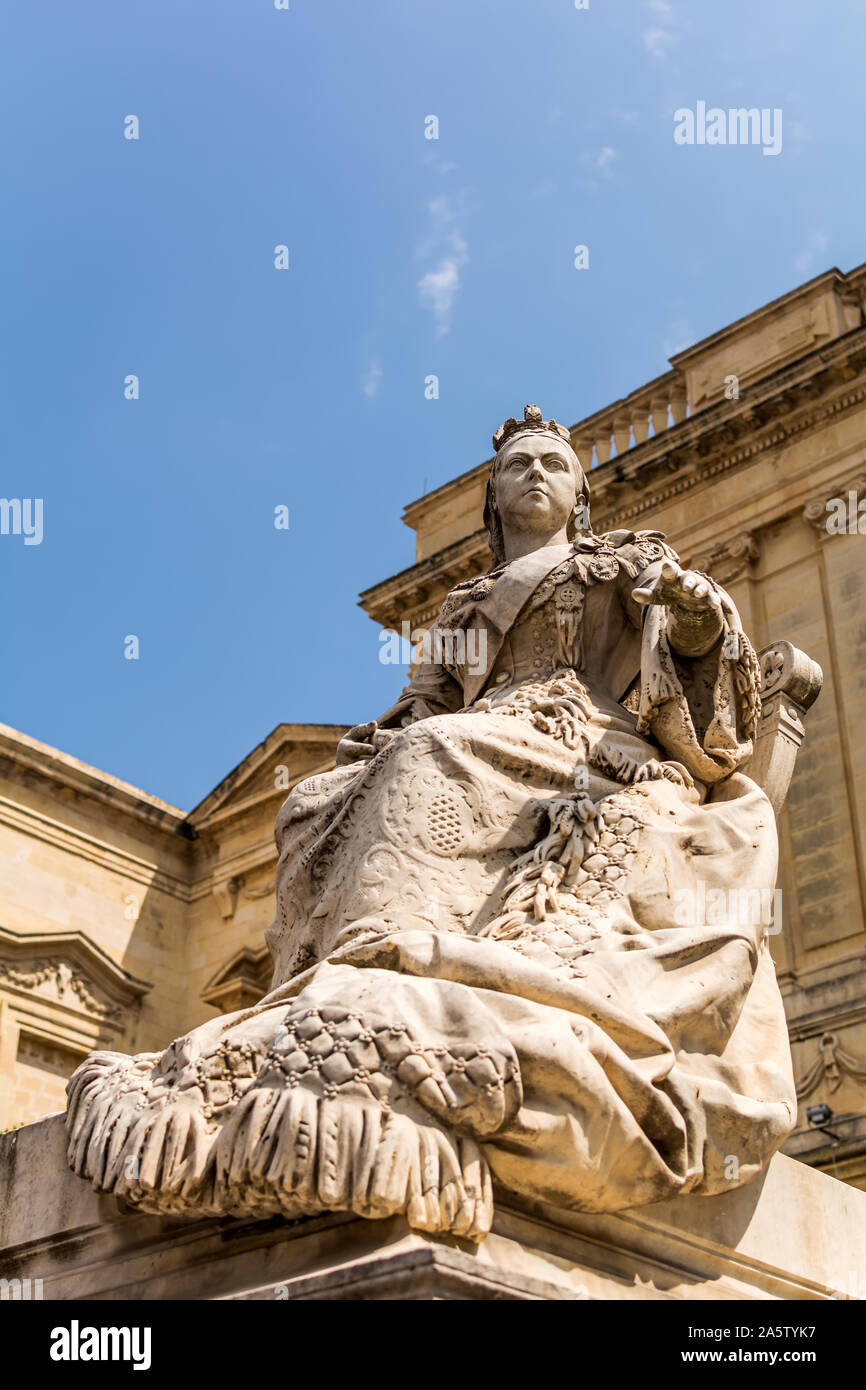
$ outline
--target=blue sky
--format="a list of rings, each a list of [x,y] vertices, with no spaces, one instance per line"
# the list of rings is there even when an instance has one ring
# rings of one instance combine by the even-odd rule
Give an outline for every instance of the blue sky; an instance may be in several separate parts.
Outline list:
[[[183,807],[191,807],[279,721],[357,722],[389,706],[405,673],[379,662],[378,630],[357,606],[357,592],[413,562],[413,534],[399,521],[402,505],[488,457],[491,430],[530,400],[569,424],[666,370],[667,356],[834,264],[846,270],[866,259],[862,80],[866,11],[843,0],[685,5],[684,0],[592,0],[586,12],[569,0],[295,0],[286,12],[266,0],[8,0],[0,15],[0,186],[2,190],[2,497],[44,499],[43,543],[0,535],[4,636],[0,720]],[[783,150],[675,145],[673,112],[697,104],[782,108]],[[289,531],[273,528],[275,506],[290,508]],[[124,399],[124,378],[140,377],[140,400]],[[574,270],[572,251],[589,246],[589,270]],[[140,139],[124,139],[124,117],[138,115]],[[124,659],[126,635],[139,637],[140,660]],[[274,269],[276,245],[289,246],[289,270]],[[440,399],[425,400],[424,378],[438,375]],[[425,116],[439,117],[439,140],[425,140]]]

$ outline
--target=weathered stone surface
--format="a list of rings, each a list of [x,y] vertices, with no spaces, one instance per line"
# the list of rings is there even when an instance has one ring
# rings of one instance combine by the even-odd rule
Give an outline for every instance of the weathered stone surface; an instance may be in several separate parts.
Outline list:
[[[65,1169],[63,1118],[59,1115],[0,1138],[0,1271],[5,1278],[41,1278],[45,1299],[513,1299],[817,1299],[866,1297],[866,1195],[785,1157],[776,1155],[765,1174],[746,1186],[716,1197],[689,1197],[613,1215],[562,1212],[540,1204],[497,1199],[493,1229],[482,1245],[413,1231],[402,1217],[369,1222],[340,1213],[291,1221],[191,1220],[133,1214]]]
[[[793,760],[777,769],[773,799],[742,771],[752,758],[760,722],[760,666],[730,596],[708,575],[685,569],[657,531],[594,533],[589,516],[589,483],[563,429],[531,405],[499,430],[484,512],[492,560],[489,571],[448,594],[425,660],[392,710],[343,737],[334,768],[295,785],[277,819],[276,920],[266,935],[275,961],[274,989],[258,1005],[204,1025],[159,1054],[93,1053],[69,1082],[68,1159],[76,1174],[146,1212],[189,1215],[299,1216],[337,1209],[373,1220],[404,1215],[413,1229],[482,1241],[492,1228],[493,1187],[575,1211],[616,1211],[682,1194],[723,1192],[749,1181],[765,1166],[793,1125],[796,1103],[782,1004],[766,940],[778,858],[774,806],[781,806]],[[805,664],[803,707],[820,687],[820,671]],[[780,695],[797,676],[792,656],[789,677],[773,672]]]

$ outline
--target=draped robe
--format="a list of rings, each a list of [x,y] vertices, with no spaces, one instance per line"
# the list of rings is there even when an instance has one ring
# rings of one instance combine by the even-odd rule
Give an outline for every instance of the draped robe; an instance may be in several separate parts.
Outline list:
[[[493,1186],[576,1209],[609,1212],[689,1192],[716,1193],[753,1178],[792,1129],[796,1108],[785,1017],[767,941],[767,918],[742,904],[765,903],[775,883],[778,838],[770,802],[746,773],[759,707],[757,664],[732,602],[721,590],[724,633],[698,658],[676,652],[664,607],[639,608],[631,596],[672,552],[657,532],[616,532],[534,552],[452,591],[438,616],[439,647],[377,727],[370,757],[304,780],[294,788],[277,817],[276,919],[266,935],[276,965],[271,992],[255,1007],[212,1020],[157,1054],[92,1053],[69,1084],[69,1161],[97,1187],[150,1211],[302,1215],[337,1208],[373,1218],[404,1212],[414,1227],[482,1239],[492,1220]]]

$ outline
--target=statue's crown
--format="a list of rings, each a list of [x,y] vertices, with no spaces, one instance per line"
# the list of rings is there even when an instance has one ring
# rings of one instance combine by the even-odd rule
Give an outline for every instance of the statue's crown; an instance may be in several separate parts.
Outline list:
[[[568,431],[553,419],[545,421],[539,406],[531,404],[524,407],[524,419],[520,421],[512,417],[505,421],[496,431],[492,437],[493,448],[497,452],[513,435],[530,431],[543,431],[555,433],[570,443],[570,436]]]

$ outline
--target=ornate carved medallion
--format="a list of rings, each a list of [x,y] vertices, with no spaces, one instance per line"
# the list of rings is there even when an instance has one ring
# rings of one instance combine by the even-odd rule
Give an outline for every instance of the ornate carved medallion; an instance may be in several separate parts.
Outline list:
[[[619,561],[613,550],[600,550],[590,561],[588,567],[589,574],[599,582],[611,581],[617,577],[619,569]]]

